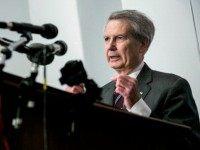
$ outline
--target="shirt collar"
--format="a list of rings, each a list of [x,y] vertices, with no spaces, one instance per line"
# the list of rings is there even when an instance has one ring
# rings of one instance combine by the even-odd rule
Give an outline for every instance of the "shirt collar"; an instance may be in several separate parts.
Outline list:
[[[137,78],[138,75],[142,69],[145,63],[144,62],[143,60],[140,64],[140,65],[137,66],[129,75],[130,77]]]

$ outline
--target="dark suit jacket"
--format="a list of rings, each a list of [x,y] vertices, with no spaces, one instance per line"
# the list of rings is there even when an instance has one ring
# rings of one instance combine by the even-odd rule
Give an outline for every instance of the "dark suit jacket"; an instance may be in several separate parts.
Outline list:
[[[150,116],[151,117],[162,119],[173,122],[183,124],[190,126],[194,128],[199,128],[199,118],[197,108],[194,100],[192,94],[190,86],[188,82],[184,79],[176,75],[172,74],[165,73],[152,70],[145,64],[137,78],[139,85],[139,91],[142,92],[142,98],[150,108],[152,112]],[[115,82],[111,82],[102,87],[102,102],[106,104],[113,105],[113,94],[115,87]]]

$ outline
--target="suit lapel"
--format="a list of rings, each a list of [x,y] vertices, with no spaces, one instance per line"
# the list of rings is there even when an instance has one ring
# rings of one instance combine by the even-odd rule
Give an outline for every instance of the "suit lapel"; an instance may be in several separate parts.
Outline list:
[[[113,105],[113,95],[115,88],[115,82],[111,81],[113,82],[108,83],[104,88],[103,86],[102,100],[102,102],[110,105]]]
[[[149,83],[152,82],[152,72],[150,68],[145,64],[137,78],[139,87],[139,91],[142,96],[143,100],[145,100],[145,98],[151,89],[151,85],[150,87]]]

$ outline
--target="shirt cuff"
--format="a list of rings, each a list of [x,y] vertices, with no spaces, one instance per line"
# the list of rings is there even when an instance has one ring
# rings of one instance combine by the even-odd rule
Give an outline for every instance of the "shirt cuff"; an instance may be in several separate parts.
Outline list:
[[[148,106],[144,101],[141,97],[141,99],[133,105],[131,109],[127,109],[129,112],[137,114],[142,116],[149,117],[151,113],[151,110]]]

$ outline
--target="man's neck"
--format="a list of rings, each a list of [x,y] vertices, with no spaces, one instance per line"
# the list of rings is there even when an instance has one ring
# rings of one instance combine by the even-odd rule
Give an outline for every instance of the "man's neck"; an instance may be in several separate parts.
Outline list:
[[[142,69],[145,63],[143,61],[139,64],[141,65],[139,65],[130,73],[129,74],[130,77],[137,78],[138,75]]]
[[[140,71],[144,65],[144,61],[143,61],[135,67],[129,68],[130,69],[121,70],[117,70],[118,74],[122,74],[127,75],[132,74],[132,73]]]

